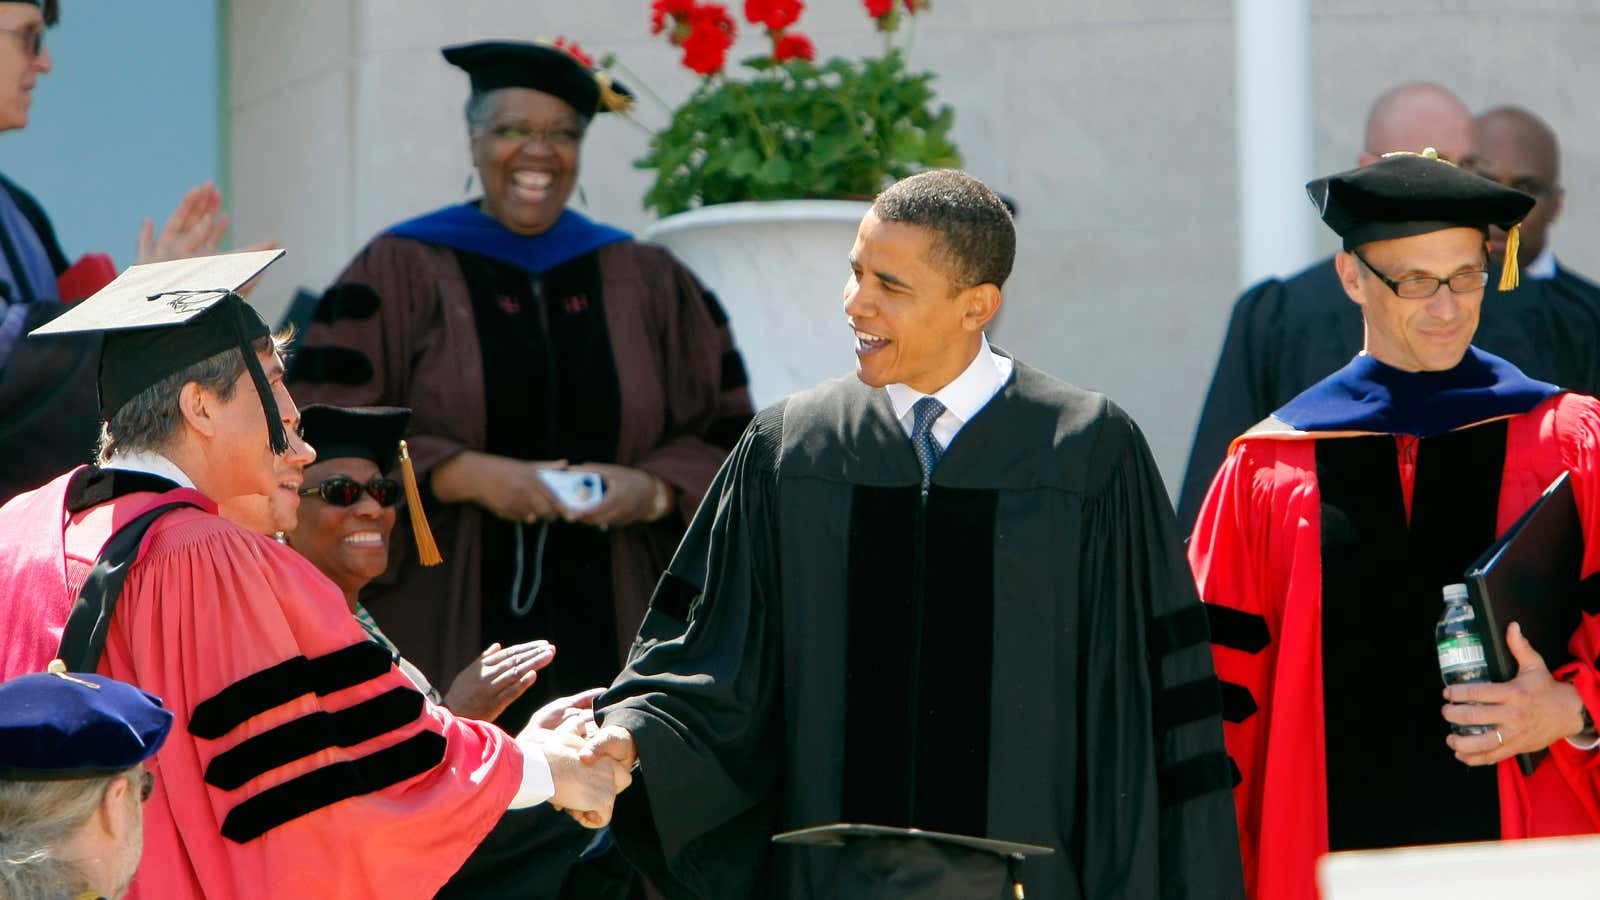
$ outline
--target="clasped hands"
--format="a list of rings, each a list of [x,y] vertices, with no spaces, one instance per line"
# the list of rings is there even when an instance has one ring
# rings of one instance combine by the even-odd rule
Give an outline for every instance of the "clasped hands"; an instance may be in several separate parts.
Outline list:
[[[527,749],[538,748],[549,764],[556,792],[549,802],[555,808],[564,811],[585,827],[599,829],[609,824],[616,796],[632,783],[631,771],[636,760],[631,738],[625,730],[612,726],[597,730],[593,714],[593,702],[604,690],[595,688],[573,696],[560,698],[542,707],[516,739]]]
[[[1519,754],[1543,750],[1560,740],[1576,737],[1585,729],[1582,700],[1573,684],[1553,678],[1542,658],[1523,635],[1518,624],[1512,622],[1507,629],[1507,645],[1518,665],[1518,673],[1512,680],[1501,683],[1455,684],[1444,689],[1443,718],[1457,725],[1489,725],[1493,730],[1477,735],[1450,735],[1446,740],[1458,760],[1472,766],[1491,765]]]

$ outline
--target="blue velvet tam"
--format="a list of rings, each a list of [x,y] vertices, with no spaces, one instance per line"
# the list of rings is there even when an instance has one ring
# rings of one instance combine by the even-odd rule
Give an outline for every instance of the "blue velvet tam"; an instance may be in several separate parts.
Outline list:
[[[0,778],[15,780],[63,780],[113,774],[130,769],[155,754],[166,739],[173,717],[158,698],[133,686],[95,674],[63,673],[28,674],[0,683]]]

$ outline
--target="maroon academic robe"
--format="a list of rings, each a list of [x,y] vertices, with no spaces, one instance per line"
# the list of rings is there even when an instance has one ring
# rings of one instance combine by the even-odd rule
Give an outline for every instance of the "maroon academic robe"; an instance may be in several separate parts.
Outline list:
[[[599,275],[595,303],[603,296],[604,334],[615,362],[616,391],[595,398],[617,425],[611,461],[647,471],[676,489],[679,509],[660,522],[613,529],[608,534],[615,635],[603,680],[616,672],[642,621],[655,581],[666,568],[686,524],[751,413],[743,368],[721,310],[685,268],[659,247],[624,240],[590,254]],[[479,334],[471,284],[458,251],[385,234],[364,248],[324,297],[288,376],[296,401],[353,405],[395,404],[415,410],[410,445],[420,479],[462,450],[488,451],[493,428],[486,406],[484,336]],[[363,602],[398,646],[435,684],[444,685],[484,649],[483,605],[506,600],[483,597],[484,533],[490,514],[473,504],[439,504],[428,511],[445,564],[428,570],[419,565],[404,516],[392,541],[389,571],[363,593]],[[588,304],[589,296],[559,298],[569,309]],[[565,645],[568,658],[580,651]]]

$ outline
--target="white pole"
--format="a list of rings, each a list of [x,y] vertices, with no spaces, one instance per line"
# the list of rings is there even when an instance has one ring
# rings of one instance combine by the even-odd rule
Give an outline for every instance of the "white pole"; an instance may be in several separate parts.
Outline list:
[[[1316,216],[1302,186],[1314,176],[1314,129],[1309,0],[1235,0],[1235,34],[1238,184],[1240,212],[1239,259],[1241,283],[1250,284],[1270,275],[1290,275],[1314,261]]]

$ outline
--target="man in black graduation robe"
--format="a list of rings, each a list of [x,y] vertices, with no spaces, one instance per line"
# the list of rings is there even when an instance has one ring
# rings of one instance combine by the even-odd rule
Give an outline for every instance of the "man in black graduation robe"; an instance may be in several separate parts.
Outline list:
[[[621,795],[614,830],[625,852],[669,898],[822,898],[872,879],[837,850],[770,845],[776,832],[842,821],[926,829],[1046,845],[1056,854],[1026,863],[1021,878],[1035,897],[1237,897],[1242,889],[1214,674],[1203,644],[1208,633],[1158,472],[1135,424],[1105,397],[1072,387],[990,350],[982,336],[1015,251],[1010,218],[986,187],[960,173],[933,172],[901,182],[879,197],[856,242],[844,309],[857,336],[858,373],[792,396],[758,415],[715,482],[659,587],[628,666],[600,702],[596,751],[638,763],[638,787]],[[951,439],[934,423],[929,446],[920,405],[902,411],[907,391],[961,405],[960,394],[985,377],[993,380]],[[969,305],[969,313],[934,327],[906,310],[936,304]],[[942,356],[945,373],[929,381],[929,358]]]

